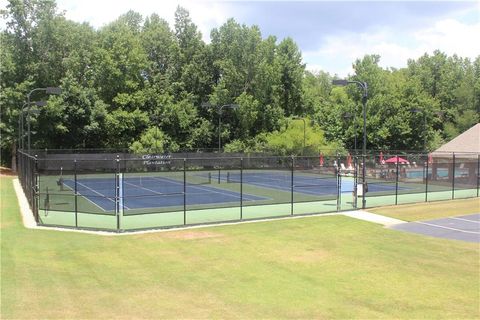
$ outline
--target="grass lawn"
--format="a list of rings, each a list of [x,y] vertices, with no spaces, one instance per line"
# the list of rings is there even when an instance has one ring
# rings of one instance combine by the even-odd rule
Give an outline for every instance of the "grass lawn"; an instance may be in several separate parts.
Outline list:
[[[479,248],[477,244],[424,237],[384,228],[378,225],[341,216],[314,217],[157,233],[116,236],[104,236],[67,232],[23,229],[10,177],[0,177],[1,207],[1,318],[84,318],[317,318],[470,318],[480,318]]]
[[[406,221],[412,221],[427,220],[476,213],[480,212],[480,198],[470,198],[472,199],[457,200],[433,202],[429,203],[411,204],[395,206],[391,206],[368,209],[369,212],[375,213]]]

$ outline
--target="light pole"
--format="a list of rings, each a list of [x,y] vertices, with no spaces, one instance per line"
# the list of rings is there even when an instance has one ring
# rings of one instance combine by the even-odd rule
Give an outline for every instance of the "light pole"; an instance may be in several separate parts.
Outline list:
[[[18,138],[19,148],[22,149],[24,148],[24,137],[25,135],[23,129],[24,131],[24,117],[25,107],[27,106],[27,102],[25,102],[22,106],[20,113],[20,115],[18,121]],[[46,105],[46,101],[36,101],[30,103],[33,104],[39,107],[42,107]]]
[[[237,109],[240,106],[236,104],[224,104],[226,105],[217,106],[218,112],[218,153],[222,152],[221,151],[221,121],[222,109],[225,108]],[[208,102],[205,102],[200,105],[205,108],[209,108],[213,106]]]
[[[427,148],[427,137],[426,133],[427,123],[426,114],[423,110],[419,109],[411,109],[410,111],[413,113],[419,113],[423,114],[424,119],[423,136],[423,151],[425,152]]]
[[[363,137],[362,160],[362,202],[362,208],[365,209],[366,205],[365,190],[366,192],[366,146],[367,142],[366,129],[366,105],[368,97],[368,86],[366,82],[355,81],[351,81],[343,79],[339,80],[333,80],[332,83],[334,85],[345,86],[349,84],[355,84],[360,87],[363,91],[362,99],[363,107]]]
[[[228,104],[220,106],[218,111],[219,113],[219,124],[218,147],[218,153],[222,152],[221,151],[221,121],[222,109],[225,108],[237,109],[239,106],[236,104]]]
[[[306,139],[306,123],[305,118],[301,117],[293,117],[292,120],[302,120],[303,122],[303,144],[302,155],[305,155]]]
[[[57,87],[48,87],[44,88],[36,88],[30,91],[27,95],[27,105],[28,109],[27,114],[27,120],[28,148],[28,152],[30,155],[31,147],[31,141],[30,122],[30,108],[31,104],[30,99],[31,94],[37,91],[43,91],[47,94],[51,94],[58,95],[62,92],[61,88]]]

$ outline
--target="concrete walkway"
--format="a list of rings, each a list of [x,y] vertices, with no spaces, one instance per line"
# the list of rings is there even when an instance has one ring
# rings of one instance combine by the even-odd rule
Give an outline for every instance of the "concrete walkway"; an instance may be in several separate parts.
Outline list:
[[[405,221],[380,215],[367,212],[368,211],[359,210],[354,211],[344,212],[343,215],[354,218],[379,224],[381,224],[388,227],[391,226],[399,224],[405,223]]]

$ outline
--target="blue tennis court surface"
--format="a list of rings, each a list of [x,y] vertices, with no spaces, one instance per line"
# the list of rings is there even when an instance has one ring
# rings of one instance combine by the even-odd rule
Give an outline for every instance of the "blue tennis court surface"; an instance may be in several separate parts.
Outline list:
[[[221,180],[227,181],[231,183],[240,183],[240,179],[245,184],[255,185],[255,186],[280,190],[286,191],[290,191],[292,186],[292,180],[290,172],[281,173],[277,172],[272,173],[258,172],[254,173],[243,173],[242,177],[237,173],[231,173],[221,176]],[[293,187],[295,192],[316,196],[333,194],[337,194],[337,181],[335,176],[329,177],[318,177],[310,175],[303,175],[295,174],[293,178]],[[369,192],[395,191],[395,185],[375,183],[376,184],[369,184],[368,188]],[[341,185],[341,193],[351,193],[354,189],[354,182],[353,178],[342,178]]]
[[[147,208],[154,208],[176,206],[183,206],[184,202],[184,186],[183,181],[162,177],[131,177],[123,179],[123,207],[125,210]],[[99,179],[91,178],[77,179],[77,192],[84,197],[97,206],[106,211],[111,211],[115,210],[115,179],[111,178],[105,178]],[[204,185],[191,184],[187,183],[185,187],[185,199],[187,205],[195,205],[238,202],[240,201],[240,193]],[[243,193],[243,201],[250,201],[265,200],[266,198]],[[65,180],[64,184],[74,190],[75,184],[74,180]]]

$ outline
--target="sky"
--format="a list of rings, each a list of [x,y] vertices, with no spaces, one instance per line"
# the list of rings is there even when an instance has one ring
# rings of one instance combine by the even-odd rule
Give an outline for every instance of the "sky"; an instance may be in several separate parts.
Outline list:
[[[217,28],[231,18],[242,24],[259,26],[264,38],[270,35],[276,36],[279,41],[286,37],[291,37],[299,46],[307,69],[312,71],[320,70],[341,76],[346,76],[353,73],[352,63],[366,54],[377,54],[381,55],[380,66],[385,67],[401,68],[406,66],[408,59],[416,59],[425,53],[431,54],[436,48],[450,55],[455,54],[473,59],[480,54],[480,1],[320,1],[206,1],[181,0],[175,1],[133,0],[57,0],[58,9],[64,12],[67,18],[79,22],[87,22],[98,29],[129,10],[135,10],[145,16],[155,13],[164,18],[173,27],[175,9],[179,4],[188,10],[193,21],[199,28],[205,41],[210,42],[210,30]]]

